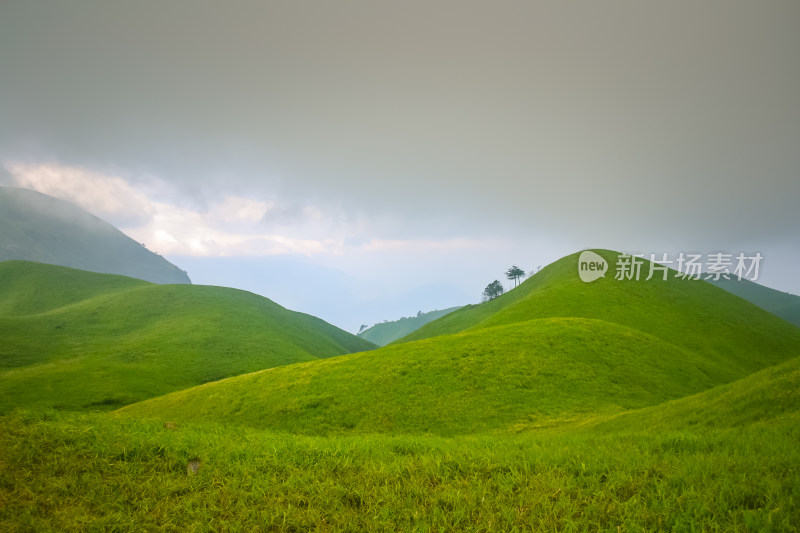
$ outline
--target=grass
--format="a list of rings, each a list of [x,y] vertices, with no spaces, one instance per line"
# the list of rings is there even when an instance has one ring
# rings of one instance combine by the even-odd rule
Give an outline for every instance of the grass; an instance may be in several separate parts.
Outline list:
[[[793,421],[797,419],[800,405],[800,358],[795,358],[781,364],[769,367],[735,382],[723,385],[698,394],[685,397],[656,406],[622,414],[600,423],[597,428],[610,433],[643,424],[652,431],[669,431],[700,427],[709,429],[739,427],[755,424],[762,426]]]
[[[208,423],[166,426],[158,421],[122,418],[106,413],[17,412],[0,419],[0,529],[7,531],[68,531],[99,530],[136,531],[605,531],[797,531],[800,520],[800,435],[798,359],[778,371],[768,370],[721,390],[712,389],[688,401],[713,419],[717,406],[704,396],[750,396],[754,380],[786,400],[789,408],[766,420],[744,407],[749,415],[725,423],[697,424],[680,418],[686,400],[606,418],[549,429],[448,438],[439,436],[362,434],[322,437],[299,436]],[[186,468],[191,460],[200,465],[194,474]],[[740,411],[733,402],[727,412]]]
[[[70,268],[54,268],[50,265],[25,261],[2,261],[0,265],[0,317],[23,316],[43,313],[107,293],[148,286],[148,282],[128,277],[116,275],[99,276],[94,273]]]
[[[384,346],[407,335],[426,324],[460,308],[458,307],[447,308],[449,309],[431,311],[426,313],[421,313],[413,317],[404,317],[398,320],[378,323],[358,334],[358,336],[379,346]]]
[[[0,292],[5,297],[0,322],[0,412],[20,406],[71,409],[108,409],[195,385],[261,369],[373,348],[369,343],[309,315],[293,312],[253,293],[217,287],[186,285],[155,285],[130,279],[26,262],[0,263],[3,275]]]
[[[702,358],[630,328],[588,319],[541,319],[524,323],[441,337],[321,361],[275,368],[181,391],[130,406],[122,411],[132,417],[159,417],[180,422],[210,420],[308,434],[358,432],[462,434],[499,429],[521,423],[547,425],[566,418],[647,406],[701,391],[730,379],[730,366]]]

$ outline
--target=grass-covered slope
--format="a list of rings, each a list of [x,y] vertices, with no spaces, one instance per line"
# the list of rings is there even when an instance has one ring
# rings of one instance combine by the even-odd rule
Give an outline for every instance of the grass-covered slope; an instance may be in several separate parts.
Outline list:
[[[800,326],[800,296],[772,289],[746,279],[738,280],[734,278],[728,279],[721,278],[718,280],[709,282],[733,294],[743,298],[797,326]]]
[[[645,260],[639,280],[616,280],[614,267],[618,253],[609,251],[597,250],[609,262],[609,271],[604,278],[585,284],[578,276],[578,253],[569,255],[549,265],[515,289],[494,300],[475,306],[468,306],[428,324],[397,342],[401,342],[522,322],[538,318],[561,317],[578,317],[596,319],[627,326],[659,338],[678,347],[719,360],[744,371],[754,368],[752,359],[786,352],[796,345],[800,329],[793,327],[760,308],[702,280],[680,279],[672,269],[665,281],[659,272],[647,282],[651,262]]]
[[[448,324],[461,314],[461,332],[392,345],[373,352],[268,370],[178,392],[125,408],[124,414],[186,420],[213,420],[302,433],[351,432],[472,433],[519,426],[556,424],[592,413],[605,413],[653,405],[723,384],[796,356],[800,350],[800,330],[751,304],[710,285],[690,282],[612,282],[574,286],[575,271],[558,262],[538,274],[540,286],[532,285],[512,291],[509,298],[453,313],[436,322]]]
[[[110,224],[92,215],[76,205],[27,189],[0,187],[0,261],[13,260],[24,260],[59,265],[96,272],[124,275],[157,283],[190,283],[188,275],[162,257],[148,250]]]
[[[800,428],[800,356],[783,363],[769,367],[737,381],[719,386],[704,392],[682,398],[659,405],[617,415],[610,420],[591,425],[593,431],[614,432],[629,431],[633,428],[647,428],[653,431],[675,431],[699,428],[719,429],[760,425],[765,427],[777,421],[793,423]]]
[[[800,531],[800,358],[686,399],[623,414],[599,424],[581,422],[565,427],[453,438],[434,436],[361,434],[331,437],[303,437],[203,423],[176,426],[101,413],[86,414],[20,412],[0,418],[0,529],[7,531],[135,530],[188,529],[291,531],[325,529],[333,531]],[[198,465],[192,475],[188,464]]]
[[[41,313],[55,309],[106,293],[150,285],[146,281],[118,275],[108,275],[98,276],[96,273],[68,268],[53,268],[53,265],[27,261],[12,260],[0,262],[0,316],[21,316]]]
[[[703,390],[724,380],[728,370],[636,330],[596,320],[561,318],[540,320],[387,347],[374,352],[355,354],[324,361],[276,368],[178,392],[128,407],[123,411],[139,416],[160,416],[181,421],[200,420],[232,421],[250,426],[313,434],[334,431],[455,434],[483,432],[519,423],[550,424],[555,419],[570,418],[593,412],[642,407]]]
[[[0,263],[0,366],[0,412],[19,406],[51,406],[70,409],[114,407],[210,381],[270,367],[369,349],[375,346],[314,317],[290,311],[267,299],[247,292],[218,287],[183,285],[156,285],[132,279],[27,262]]]
[[[413,317],[404,317],[400,319],[376,324],[369,328],[359,333],[358,336],[379,346],[384,346],[411,333],[426,324],[459,309],[459,307],[453,307],[448,309],[431,311],[426,313],[421,313]]]

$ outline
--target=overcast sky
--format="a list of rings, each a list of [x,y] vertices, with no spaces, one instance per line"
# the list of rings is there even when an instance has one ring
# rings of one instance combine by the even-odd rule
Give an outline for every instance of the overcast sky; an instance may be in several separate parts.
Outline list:
[[[309,312],[354,332],[362,324],[480,300],[481,289],[515,263],[527,271],[588,246],[649,253],[692,251],[762,252],[762,284],[799,294],[800,239],[800,1],[774,1],[408,1],[55,1],[3,0],[0,13],[0,184],[29,187],[79,204],[186,269],[193,281],[254,290],[289,308]]]

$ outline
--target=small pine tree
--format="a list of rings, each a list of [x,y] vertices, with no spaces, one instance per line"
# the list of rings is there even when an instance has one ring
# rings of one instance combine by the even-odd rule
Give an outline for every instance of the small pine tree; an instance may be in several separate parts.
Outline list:
[[[503,294],[504,290],[502,285],[499,280],[495,280],[486,287],[483,292],[482,297],[483,301],[491,300]]]
[[[525,275],[525,271],[521,269],[514,264],[506,273],[506,275],[509,280],[513,280],[515,284],[514,287],[516,287],[520,278]]]

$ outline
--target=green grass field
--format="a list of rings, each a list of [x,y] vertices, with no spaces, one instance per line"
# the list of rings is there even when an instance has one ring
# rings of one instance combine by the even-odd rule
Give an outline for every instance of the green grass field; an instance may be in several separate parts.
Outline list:
[[[1,361],[0,386],[7,408],[0,416],[0,531],[605,531],[800,532],[800,329],[738,297],[704,282],[680,281],[620,282],[608,277],[587,285],[578,280],[575,254],[554,263],[499,299],[456,311],[383,348],[358,352],[351,335],[247,293],[208,287],[157,286],[106,276],[99,287],[84,273],[38,271],[0,264],[0,274],[16,272],[15,283],[0,284]],[[181,354],[203,352],[207,365],[250,357],[265,346],[275,346],[274,354],[306,354],[260,370],[198,385],[170,382],[171,391],[112,411],[52,409],[67,397],[80,409],[78,379],[103,369],[107,386],[84,379],[100,395],[163,383],[163,373],[130,373],[136,362],[116,360],[124,353],[153,351],[166,356],[178,376],[191,375]],[[320,348],[334,346],[342,355],[320,359]],[[24,382],[18,376],[35,369],[43,374]],[[156,357],[144,360],[151,367],[168,363]]]
[[[800,525],[800,412],[800,360],[795,359],[737,382],[655,407],[587,419],[553,428],[461,436],[362,434],[322,437],[302,436],[201,422],[175,426],[106,413],[88,414],[20,411],[0,419],[0,528],[6,531],[158,530],[175,531],[654,531],[792,532]],[[777,401],[781,407],[765,417],[760,406]]]

